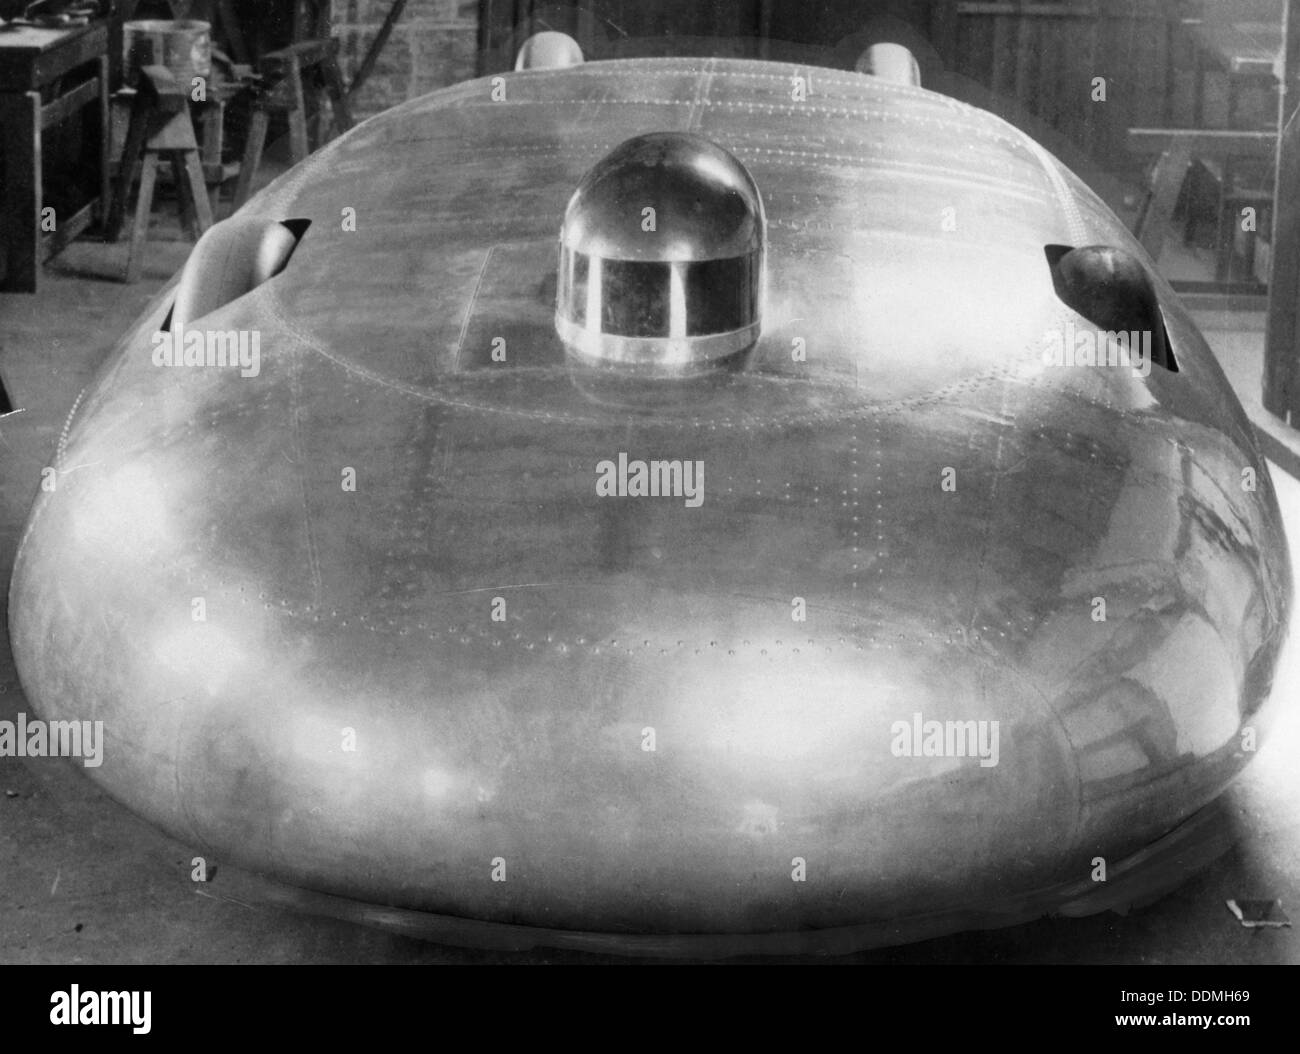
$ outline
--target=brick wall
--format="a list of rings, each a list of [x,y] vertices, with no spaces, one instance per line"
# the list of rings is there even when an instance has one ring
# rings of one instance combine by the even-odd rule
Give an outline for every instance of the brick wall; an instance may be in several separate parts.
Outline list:
[[[409,0],[364,88],[353,102],[354,113],[359,119],[444,86],[450,85],[476,76],[480,0]],[[332,32],[341,39],[340,56],[345,81],[350,81],[366,54],[392,4],[392,0],[331,0]]]

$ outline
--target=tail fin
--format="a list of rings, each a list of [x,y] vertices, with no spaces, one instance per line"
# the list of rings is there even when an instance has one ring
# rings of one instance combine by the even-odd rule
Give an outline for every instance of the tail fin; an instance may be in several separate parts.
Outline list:
[[[14,408],[11,403],[3,383],[3,379],[0,377],[0,415],[9,414]]]

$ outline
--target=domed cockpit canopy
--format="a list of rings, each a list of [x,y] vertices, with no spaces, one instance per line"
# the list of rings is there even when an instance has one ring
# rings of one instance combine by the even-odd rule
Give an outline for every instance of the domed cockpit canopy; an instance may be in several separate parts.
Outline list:
[[[640,136],[624,142],[589,170],[568,204],[561,232],[556,325],[569,350],[581,360],[656,375],[684,375],[710,368],[752,346],[759,334],[766,225],[761,198],[751,175],[735,157],[711,141],[690,133],[666,132]]]

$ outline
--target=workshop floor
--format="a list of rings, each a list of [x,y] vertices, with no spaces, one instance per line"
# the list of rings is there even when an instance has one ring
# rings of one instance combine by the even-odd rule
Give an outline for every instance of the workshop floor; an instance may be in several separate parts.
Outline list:
[[[190,881],[191,848],[153,830],[108,798],[70,763],[0,758],[0,963],[369,962],[607,961],[601,956],[537,951],[512,955],[445,948],[346,923],[260,906],[243,891],[257,886],[219,861],[206,886]],[[850,957],[851,962],[1300,963],[1300,932],[1294,929],[1244,929],[1224,906],[1227,899],[1279,899],[1290,914],[1300,914],[1300,732],[1300,700],[1289,674],[1278,677],[1284,710],[1269,742],[1226,798],[1237,847],[1170,896],[1138,913],[1043,921],[1011,929],[964,935]],[[0,424],[0,584],[7,584],[25,514],[72,405],[117,337],[185,258],[190,247],[159,210],[144,280],[127,287],[116,278],[125,268],[125,246],[79,242],[47,268],[39,295],[0,297],[0,365],[21,412]],[[14,720],[28,708],[9,653],[4,589],[0,596],[0,720]],[[1263,335],[1256,323],[1237,330],[1224,318],[1206,335],[1225,354],[1258,356]],[[1300,538],[1300,483],[1274,469],[1293,543]],[[1258,371],[1229,369],[1233,378],[1258,376]]]

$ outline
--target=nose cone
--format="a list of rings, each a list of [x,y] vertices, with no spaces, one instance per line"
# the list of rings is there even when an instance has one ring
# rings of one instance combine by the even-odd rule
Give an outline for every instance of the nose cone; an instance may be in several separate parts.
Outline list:
[[[904,611],[884,613],[879,634],[808,630],[774,617],[770,606],[700,591],[640,599],[634,615],[620,592],[604,589],[555,590],[534,602],[562,612],[622,613],[623,632],[585,638],[485,627],[472,602],[446,603],[419,620],[438,634],[330,613],[267,611],[247,577],[227,567],[218,580],[191,551],[188,566],[206,581],[207,619],[196,622],[182,578],[160,578],[143,545],[105,565],[102,550],[28,547],[15,583],[15,653],[34,706],[48,719],[105,719],[105,761],[93,774],[111,793],[187,842],[306,888],[455,916],[590,931],[661,933],[779,932],[858,923],[998,897],[998,889],[1055,876],[1076,832],[1077,784],[1068,742],[1043,698],[1023,677]],[[156,526],[168,518],[162,507],[146,511]]]
[[[468,380],[448,405],[396,404],[381,386],[339,388],[330,363],[268,357],[258,377],[166,374],[152,367],[145,348],[113,377],[161,411],[140,415],[140,398],[95,397],[67,440],[67,471],[37,505],[16,564],[10,608],[14,653],[31,705],[44,719],[105,721],[103,766],[88,773],[123,802],[186,841],[304,887],[459,917],[612,932],[754,933],[849,925],[997,906],[1012,895],[1087,880],[1093,858],[1122,859],[1208,801],[1245,760],[1235,733],[1265,697],[1288,585],[1268,496],[1222,486],[1249,456],[1230,436],[1169,416],[1124,416],[1017,381],[886,414],[807,383],[782,387],[741,374],[717,392],[717,415],[593,411],[559,370],[528,372],[529,416],[474,405],[503,382]],[[601,493],[598,456],[699,457],[698,498]],[[340,464],[365,466],[365,501],[339,488]]]
[[[148,364],[147,350],[116,376],[140,385],[161,414],[140,415],[138,399],[96,398],[67,441],[68,471],[38,503],[16,564],[10,611],[15,660],[33,707],[44,719],[105,720],[103,765],[89,774],[133,809],[187,841],[304,887],[459,917],[612,932],[766,932],[849,925],[997,905],[1009,896],[1087,879],[1094,856],[1122,859],[1208,801],[1244,761],[1235,733],[1265,697],[1288,585],[1263,496],[1221,486],[1248,456],[1228,436],[1172,418],[1125,418],[1018,385],[900,412],[869,414],[804,384],[778,394],[811,400],[782,419],[758,414],[775,389],[739,376],[716,396],[725,413],[629,415],[588,409],[562,371],[529,373],[528,392],[547,419],[477,410],[470,381],[452,406],[394,406],[387,390],[350,388],[337,404],[329,364],[268,359],[258,378],[165,375]],[[601,495],[595,457],[625,451],[699,456],[701,500]],[[337,464],[370,466],[364,503],[338,488]],[[358,415],[373,424],[344,451],[337,438]]]

